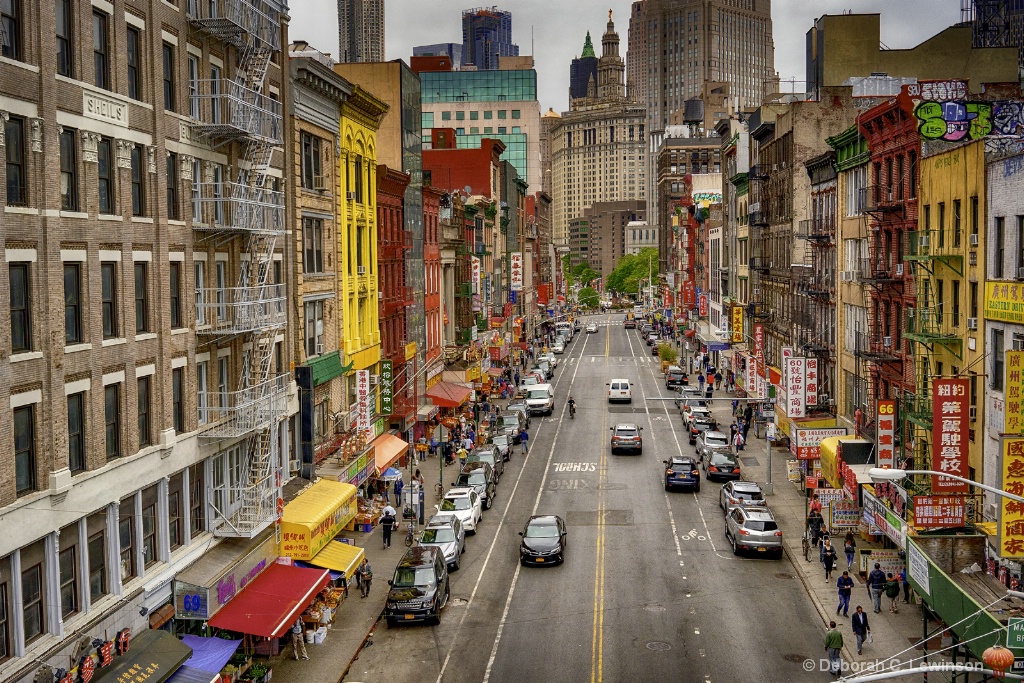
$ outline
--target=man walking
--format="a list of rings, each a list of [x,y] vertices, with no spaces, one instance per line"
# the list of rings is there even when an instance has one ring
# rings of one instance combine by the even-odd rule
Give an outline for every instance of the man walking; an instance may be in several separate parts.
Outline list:
[[[854,584],[853,580],[849,575],[849,571],[844,571],[837,581],[837,585],[839,601],[839,605],[835,613],[839,615],[841,611],[843,617],[848,617],[848,610]]]
[[[396,524],[396,518],[393,513],[387,510],[381,520],[381,525],[383,537],[383,548],[385,549],[390,548],[392,535],[392,532]]]
[[[885,573],[880,570],[880,563],[876,562],[873,570],[869,573],[867,581],[867,587],[873,603],[874,613],[880,613],[881,607],[881,598],[886,580]]]
[[[870,633],[869,623],[867,615],[863,610],[862,606],[858,605],[852,619],[852,630],[856,637],[857,647],[857,654],[861,655],[864,642]]]
[[[401,497],[404,487],[404,483],[401,471],[399,471],[398,477],[394,483],[394,494],[396,503],[396,507],[401,507]]]
[[[364,554],[363,562],[359,566],[357,570],[360,579],[361,597],[363,598],[367,597],[369,592],[372,581],[372,568]]]
[[[829,631],[825,634],[824,646],[828,655],[831,674],[835,675],[839,673],[841,669],[841,650],[843,646],[843,637],[841,633],[837,628],[835,621],[829,621]]]
[[[898,611],[898,605],[900,593],[900,582],[892,573],[888,573],[884,588],[885,594],[890,600],[890,613],[896,614]]]
[[[291,628],[291,634],[294,658],[297,662],[300,658],[300,649],[301,651],[301,659],[305,660],[309,660],[305,647],[304,636],[304,626],[300,615]]]
[[[524,455],[528,453],[528,444],[529,436],[528,432],[525,428],[520,431],[520,440],[522,448],[522,452]]]

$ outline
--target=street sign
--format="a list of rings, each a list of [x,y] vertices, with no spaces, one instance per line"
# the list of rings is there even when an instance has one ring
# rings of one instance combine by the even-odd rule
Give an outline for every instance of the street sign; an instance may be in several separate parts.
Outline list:
[[[1019,650],[1024,649],[1024,618],[1009,618],[1007,625],[1007,648]]]

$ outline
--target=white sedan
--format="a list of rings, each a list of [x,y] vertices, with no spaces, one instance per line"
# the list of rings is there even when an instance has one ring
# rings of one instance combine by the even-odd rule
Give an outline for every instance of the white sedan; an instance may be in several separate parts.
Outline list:
[[[551,348],[554,354],[563,354],[565,350],[565,346],[562,342],[556,341]]]
[[[549,352],[539,355],[537,361],[545,360],[555,369],[558,365],[558,360],[553,353]]]
[[[586,328],[586,332],[589,334],[590,333],[597,333],[598,331],[598,326],[597,324],[592,322],[593,323],[588,324]]]
[[[476,533],[477,526],[482,519],[482,504],[479,496],[474,489],[467,487],[458,487],[449,489],[440,505],[434,507],[440,513],[452,513],[457,516],[467,532]]]

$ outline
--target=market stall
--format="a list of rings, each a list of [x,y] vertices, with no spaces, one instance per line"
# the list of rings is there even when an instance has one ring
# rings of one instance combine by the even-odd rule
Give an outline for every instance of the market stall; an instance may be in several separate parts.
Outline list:
[[[324,479],[320,479],[285,506],[281,524],[281,555],[300,560],[310,560],[354,519],[357,511],[356,496],[357,488],[350,484]]]

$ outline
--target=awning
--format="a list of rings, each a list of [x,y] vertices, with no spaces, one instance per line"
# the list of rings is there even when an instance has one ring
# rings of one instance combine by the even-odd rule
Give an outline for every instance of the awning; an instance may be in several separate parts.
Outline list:
[[[437,414],[438,410],[438,406],[434,405],[423,405],[418,408],[416,415],[418,421],[424,422],[429,420]]]
[[[208,621],[211,627],[262,637],[275,638],[285,634],[301,613],[328,582],[330,577],[326,570],[295,567],[274,563],[253,580],[229,603]]]
[[[364,549],[349,544],[336,541],[332,541],[315,557],[309,561],[309,564],[343,573],[347,581],[351,580],[364,555]]]
[[[185,663],[186,668],[192,668],[210,672],[220,672],[232,657],[242,641],[238,640],[232,640],[216,637],[202,637],[191,635],[184,635],[181,640],[192,649],[192,655]]]
[[[488,375],[495,377],[501,377],[503,374],[503,369],[496,367],[492,367],[488,369]]]
[[[280,554],[295,559],[310,560],[353,519],[357,512],[356,487],[350,484],[326,479],[320,479],[285,506],[281,526],[281,545]]]
[[[167,683],[219,683],[221,680],[220,674],[184,665],[167,679]]]
[[[431,399],[435,405],[447,408],[457,408],[468,400],[472,392],[469,388],[449,382],[442,381],[430,389],[426,393],[427,397]]]
[[[190,656],[192,651],[187,645],[166,631],[158,630],[146,630],[131,638],[129,651],[115,658],[111,666],[100,668],[92,679],[93,683],[108,681],[135,680],[136,675],[146,675],[146,683],[164,683]]]
[[[373,442],[376,473],[379,475],[391,466],[402,454],[407,452],[409,447],[408,443],[400,438],[389,433],[385,433],[377,437]]]

